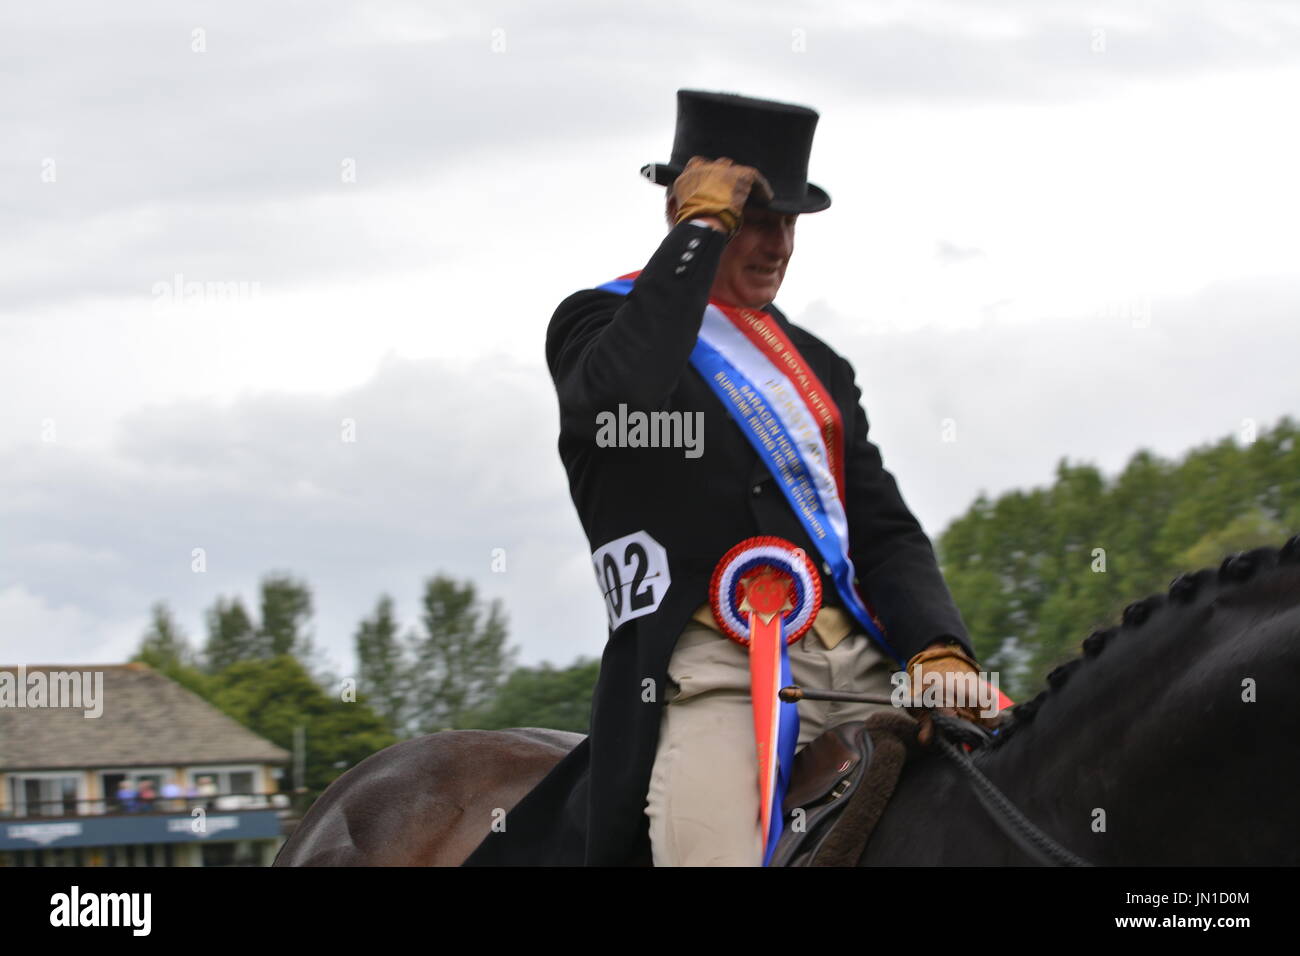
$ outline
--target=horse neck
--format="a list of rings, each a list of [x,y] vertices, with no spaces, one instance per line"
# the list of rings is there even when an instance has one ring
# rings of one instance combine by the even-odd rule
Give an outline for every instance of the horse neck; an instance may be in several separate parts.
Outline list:
[[[1022,721],[1004,742],[980,757],[978,764],[1037,825],[1080,856],[1099,864],[1191,865],[1300,862],[1300,828],[1291,812],[1298,779],[1293,734],[1300,721],[1294,690],[1300,683],[1300,565],[1270,566],[1243,581],[1202,571],[1193,595],[1149,598],[1126,609],[1124,626],[1091,636],[1092,651],[1057,675],[1058,686],[1035,700],[1030,721]]]

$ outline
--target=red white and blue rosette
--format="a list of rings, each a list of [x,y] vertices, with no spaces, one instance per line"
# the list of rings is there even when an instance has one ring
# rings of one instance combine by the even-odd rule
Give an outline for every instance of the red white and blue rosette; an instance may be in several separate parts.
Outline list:
[[[760,536],[744,540],[727,552],[718,564],[711,579],[710,600],[716,620],[726,635],[749,649],[750,678],[757,761],[763,866],[770,862],[783,827],[782,807],[798,742],[799,728],[797,705],[779,700],[779,689],[792,683],[787,647],[810,630],[821,604],[821,584],[815,566],[803,550],[780,537]]]
[[[731,549],[720,561],[713,572],[709,593],[714,616],[724,633],[733,640],[748,648],[750,641],[749,611],[742,610],[747,590],[740,582],[763,568],[772,569],[789,577],[790,608],[783,614],[782,623],[787,645],[796,642],[810,629],[821,605],[822,591],[821,582],[815,566],[804,550],[785,539],[774,536],[756,536],[743,541]]]

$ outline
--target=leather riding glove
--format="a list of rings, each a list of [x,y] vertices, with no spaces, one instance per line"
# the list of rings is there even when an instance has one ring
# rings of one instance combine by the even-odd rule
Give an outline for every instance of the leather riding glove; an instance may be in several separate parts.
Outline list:
[[[766,178],[754,167],[737,165],[727,157],[709,160],[697,156],[691,158],[673,183],[672,194],[677,200],[676,224],[701,216],[718,216],[729,236],[734,235],[741,225],[743,208],[751,194],[765,202],[773,199],[773,192]]]
[[[983,727],[995,727],[999,722],[998,716],[988,717],[981,716],[979,700],[966,700],[962,707],[948,692],[946,677],[948,673],[978,675],[978,665],[957,642],[928,647],[912,657],[907,663],[907,672],[914,696],[922,694],[933,679],[927,675],[936,675],[944,681],[941,697],[943,703],[937,708],[938,712],[963,719]],[[933,739],[933,726],[927,707],[910,708],[919,723],[917,740],[923,746],[928,747]],[[919,666],[922,671],[921,682],[917,684],[916,673]]]

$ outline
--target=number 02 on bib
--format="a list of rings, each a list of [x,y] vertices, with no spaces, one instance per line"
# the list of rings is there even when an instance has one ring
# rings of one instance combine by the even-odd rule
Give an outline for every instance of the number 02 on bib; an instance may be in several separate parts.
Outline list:
[[[597,580],[606,604],[611,631],[632,619],[654,613],[658,608],[670,584],[670,578],[666,550],[645,531],[638,531],[611,541],[593,552],[592,559]]]

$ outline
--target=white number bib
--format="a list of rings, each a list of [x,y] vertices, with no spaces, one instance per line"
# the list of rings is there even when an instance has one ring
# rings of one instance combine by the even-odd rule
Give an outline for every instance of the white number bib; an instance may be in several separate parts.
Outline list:
[[[597,580],[606,604],[611,629],[616,629],[628,620],[654,613],[658,608],[670,584],[670,578],[666,550],[645,531],[638,531],[611,541],[592,553],[592,560]]]

